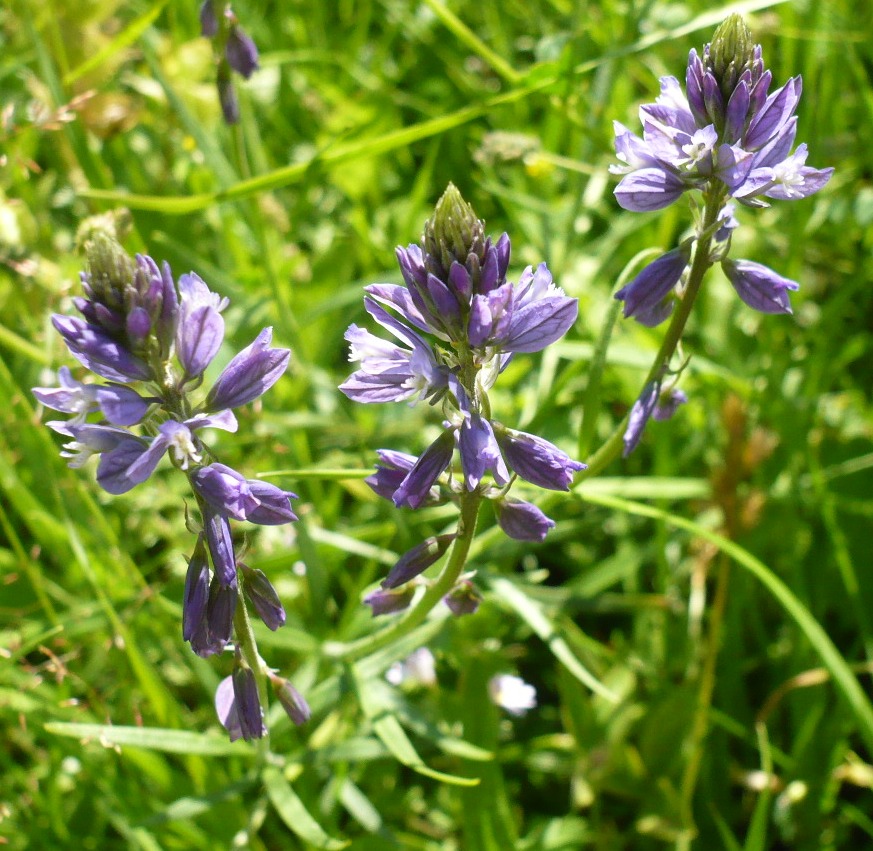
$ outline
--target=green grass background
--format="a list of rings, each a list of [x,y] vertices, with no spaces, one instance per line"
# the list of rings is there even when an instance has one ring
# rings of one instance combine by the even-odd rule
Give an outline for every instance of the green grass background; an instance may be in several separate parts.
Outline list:
[[[370,469],[379,446],[419,453],[440,424],[428,406],[353,406],[335,388],[350,371],[342,335],[349,322],[365,323],[361,286],[399,279],[392,248],[416,240],[437,196],[453,180],[495,234],[512,234],[512,272],[546,259],[559,284],[580,302],[580,320],[565,340],[541,355],[518,357],[493,398],[500,421],[542,434],[583,459],[608,435],[635,399],[662,332],[623,322],[617,325],[597,393],[592,382],[591,357],[621,272],[642,250],[673,247],[691,221],[684,204],[652,216],[624,213],[612,197],[612,119],[637,127],[636,107],[655,98],[659,74],[683,75],[688,48],[702,45],[732,6],[702,2],[424,0],[237,0],[235,12],[261,48],[262,68],[240,91],[242,123],[230,130],[219,119],[210,44],[199,36],[197,2],[10,0],[0,11],[0,370],[0,833],[9,848],[324,848],[501,851],[508,849],[873,849],[873,712],[868,695],[873,651],[873,275],[869,254],[873,237],[873,10],[864,0],[741,3],[777,81],[803,74],[799,140],[809,142],[811,165],[837,168],[829,187],[809,200],[741,214],[733,254],[764,262],[801,283],[793,317],[763,317],[742,305],[719,273],[710,274],[686,337],[688,403],[670,423],[651,423],[640,449],[573,493],[544,501],[559,524],[542,546],[511,543],[484,516],[471,563],[486,599],[475,618],[433,618],[405,641],[352,667],[330,661],[323,647],[373,629],[361,596],[409,546],[452,523],[449,511],[397,512],[350,473]],[[288,626],[259,636],[263,654],[310,698],[314,718],[301,730],[271,712],[271,758],[223,738],[210,703],[232,660],[195,658],[180,638],[182,582],[191,540],[183,519],[183,485],[167,472],[119,499],[98,490],[91,470],[67,470],[29,392],[68,359],[48,321],[50,312],[70,312],[83,260],[75,251],[76,226],[89,214],[123,207],[132,213],[128,248],[198,273],[232,301],[221,365],[267,324],[295,352],[289,374],[260,402],[240,412],[240,432],[217,443],[223,459],[247,473],[286,471],[270,479],[300,493],[298,525],[246,531],[250,562],[268,573],[286,603]],[[708,737],[694,742],[712,575],[732,569]],[[487,680],[499,672],[518,673],[538,688],[539,708],[514,720],[488,702]],[[437,655],[438,687],[393,689],[384,684],[384,668],[424,643]],[[476,786],[443,781],[434,772],[479,780]],[[699,779],[688,789],[688,763],[700,762]]]

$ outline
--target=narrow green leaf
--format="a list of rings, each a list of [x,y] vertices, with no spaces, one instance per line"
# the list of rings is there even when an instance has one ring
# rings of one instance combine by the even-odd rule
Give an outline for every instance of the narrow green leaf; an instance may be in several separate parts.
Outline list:
[[[714,545],[762,583],[803,633],[829,672],[855,718],[859,732],[869,751],[873,754],[873,707],[846,661],[820,624],[784,582],[757,558],[734,542],[692,521],[650,506],[613,497],[578,492],[577,496],[584,501],[632,514],[659,520],[675,527],[684,529]]]
[[[312,816],[279,770],[273,767],[267,767],[263,773],[263,780],[270,800],[278,814],[289,829],[304,841],[317,848],[332,851],[345,848],[351,843],[331,837]]]
[[[50,722],[45,724],[45,730],[56,735],[84,740],[95,740],[107,747],[126,746],[171,753],[212,756],[236,756],[255,757],[255,750],[245,742],[231,742],[226,738],[167,728],[137,727],[65,722]]]

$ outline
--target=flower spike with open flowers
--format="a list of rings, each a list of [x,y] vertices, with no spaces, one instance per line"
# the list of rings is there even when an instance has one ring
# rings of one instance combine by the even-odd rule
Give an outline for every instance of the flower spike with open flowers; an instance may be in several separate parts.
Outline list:
[[[680,304],[661,352],[634,407],[625,440],[625,455],[637,445],[647,420],[656,409],[660,386],[707,269],[718,262],[743,303],[762,313],[791,314],[789,295],[799,285],[758,262],[728,259],[733,230],[738,226],[735,203],[752,208],[769,206],[769,199],[794,200],[808,197],[823,188],[833,174],[833,168],[816,169],[807,165],[807,145],[801,144],[794,150],[802,79],[797,75],[771,93],[772,72],[765,67],[761,49],[740,15],[733,14],[722,23],[700,55],[691,49],[683,88],[674,76],[661,77],[657,102],[640,107],[642,138],[615,121],[615,150],[620,164],[609,169],[622,177],[614,192],[621,207],[637,213],[664,209],[689,191],[700,191],[703,203],[693,236],[648,264],[614,296],[624,303],[623,315],[651,327],[666,321]]]
[[[219,715],[233,737],[257,738],[267,733],[260,714],[259,683],[279,681],[260,659],[246,609],[246,600],[272,631],[285,623],[285,611],[266,575],[237,561],[230,526],[230,519],[264,525],[284,524],[296,520],[290,501],[295,495],[266,482],[249,479],[219,461],[200,435],[205,427],[235,432],[238,424],[232,410],[261,396],[282,376],[290,359],[290,350],[271,347],[272,329],[266,328],[225,367],[201,403],[193,397],[224,340],[223,308],[228,304],[193,272],[174,280],[166,262],[160,267],[147,255],[131,259],[109,231],[96,228],[85,243],[88,269],[82,276],[84,296],[73,300],[82,317],[55,315],[52,321],[73,356],[107,383],[81,383],[65,365],[58,371],[60,386],[33,388],[34,396],[47,407],[72,416],[68,420],[48,422],[48,426],[69,439],[62,453],[72,467],[82,466],[91,455],[98,455],[97,482],[109,494],[122,494],[148,480],[165,454],[188,478],[202,517],[186,575],[181,632],[196,654],[205,657],[222,652],[228,644],[235,644],[237,661],[232,679],[237,708]]]
[[[378,590],[366,598],[376,615],[405,608],[413,598],[406,585],[453,548],[449,563],[435,584],[453,612],[472,611],[476,606],[458,606],[459,588],[468,595],[469,582],[458,583],[480,504],[484,499],[493,500],[499,525],[510,537],[540,542],[554,524],[534,504],[506,497],[515,476],[547,489],[568,490],[575,473],[585,467],[543,438],[505,427],[493,418],[488,393],[514,354],[538,352],[564,335],[577,319],[578,303],[554,284],[546,264],[527,268],[516,283],[506,280],[511,240],[505,233],[495,242],[484,234],[484,225],[451,183],[425,226],[421,244],[396,249],[404,285],[377,284],[366,287],[365,309],[397,342],[388,341],[352,324],[346,333],[351,359],[361,366],[340,388],[350,399],[365,403],[408,400],[443,404],[444,430],[418,458],[388,449],[379,450],[380,467],[367,481],[376,493],[410,509],[451,500],[462,508],[458,533],[428,539],[402,556]],[[460,457],[460,481],[449,472],[456,447]]]

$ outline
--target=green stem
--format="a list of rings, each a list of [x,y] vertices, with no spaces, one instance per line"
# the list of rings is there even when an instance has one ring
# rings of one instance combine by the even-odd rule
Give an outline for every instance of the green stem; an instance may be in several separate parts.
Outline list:
[[[352,661],[362,658],[385,647],[410,632],[422,623],[430,612],[453,587],[464,568],[475,531],[478,514],[482,499],[481,494],[475,492],[462,494],[460,501],[461,514],[458,521],[457,534],[448,558],[440,574],[414,606],[405,615],[379,631],[350,643],[331,643],[325,646],[324,653],[330,657]]]
[[[703,670],[701,674],[697,703],[687,746],[689,753],[683,774],[680,790],[680,815],[683,829],[676,845],[677,851],[685,851],[691,847],[691,843],[696,834],[693,816],[693,801],[703,755],[703,745],[709,729],[709,717],[716,680],[716,665],[719,653],[728,593],[731,563],[723,554],[718,561],[718,573],[715,594],[710,612]]]
[[[706,273],[712,264],[709,256],[718,215],[724,203],[725,190],[718,186],[708,193],[685,290],[650,369],[643,383],[643,387],[655,380],[660,380],[679,343]],[[575,485],[597,474],[620,456],[623,446],[623,437],[627,424],[627,416],[618,425],[605,443],[601,445],[588,462],[588,468],[576,475]]]

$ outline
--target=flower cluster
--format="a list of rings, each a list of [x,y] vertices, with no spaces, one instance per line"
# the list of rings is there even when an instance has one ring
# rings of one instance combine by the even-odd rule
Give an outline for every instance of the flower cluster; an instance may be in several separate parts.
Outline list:
[[[492,418],[488,392],[515,353],[536,353],[561,337],[576,322],[577,302],[555,285],[545,264],[525,270],[515,284],[505,279],[511,252],[507,233],[494,242],[484,234],[484,224],[450,184],[426,225],[421,244],[396,249],[404,284],[376,284],[366,287],[365,307],[370,316],[397,339],[393,343],[352,324],[345,335],[350,345],[350,359],[361,365],[339,388],[352,400],[365,403],[400,401],[442,403],[444,430],[419,457],[387,449],[378,450],[380,465],[367,481],[374,491],[398,505],[415,509],[475,492],[494,501],[499,524],[507,534],[517,539],[541,541],[553,523],[534,504],[505,497],[515,475],[544,488],[567,491],[576,472],[584,467],[545,439],[506,427]],[[401,558],[369,601],[377,614],[404,608],[412,597],[406,583],[440,558],[455,538],[451,534],[428,539]],[[447,475],[456,447],[460,454],[461,482]]]
[[[229,125],[239,122],[239,105],[230,72],[235,71],[245,79],[249,79],[258,67],[259,56],[257,48],[250,36],[243,30],[229,4],[220,4],[218,0],[204,0],[200,9],[201,35],[213,39],[218,57],[217,85],[221,107],[225,120]],[[219,5],[225,6],[220,15],[217,9]]]
[[[73,356],[106,383],[82,383],[65,366],[59,369],[59,386],[34,388],[33,393],[44,406],[72,416],[66,420],[48,422],[50,427],[69,439],[62,453],[72,467],[80,467],[93,455],[98,456],[97,481],[110,494],[123,494],[147,480],[165,455],[188,478],[202,516],[185,581],[182,635],[200,657],[220,653],[233,639],[237,603],[243,595],[269,628],[275,630],[285,622],[285,612],[267,576],[236,561],[230,519],[273,526],[297,520],[289,502],[294,495],[271,484],[248,478],[218,461],[201,436],[205,428],[237,431],[233,410],[261,396],[280,378],[289,363],[290,350],[271,347],[272,329],[266,328],[227,365],[199,403],[193,398],[224,339],[223,299],[192,271],[175,281],[166,262],[160,267],[147,255],[131,259],[112,235],[98,228],[87,243],[88,270],[81,275],[84,295],[73,300],[81,316],[54,315],[51,320]]]
[[[801,78],[796,76],[771,93],[772,72],[765,68],[761,50],[740,16],[732,15],[719,27],[700,55],[692,48],[686,69],[685,92],[676,77],[662,76],[657,102],[641,106],[642,138],[616,121],[616,155],[622,164],[610,168],[613,173],[624,175],[614,192],[621,207],[631,211],[655,211],[674,203],[685,191],[700,190],[708,202],[722,203],[729,197],[747,207],[768,207],[767,199],[792,200],[808,197],[823,188],[834,169],[815,169],[806,165],[807,147],[801,143],[792,153],[797,129],[796,111],[801,95]],[[726,204],[719,215],[711,262],[721,261],[724,272],[741,299],[752,308],[767,313],[791,313],[788,292],[798,286],[763,265],[745,260],[727,261],[731,230],[737,226],[733,204]],[[624,302],[624,313],[647,325],[657,325],[671,314],[674,302],[669,295],[687,272],[692,239],[646,266],[634,280],[615,295]]]

